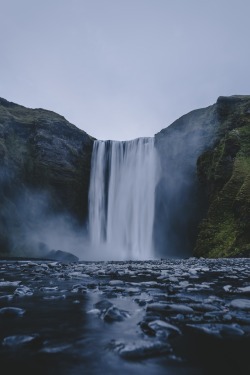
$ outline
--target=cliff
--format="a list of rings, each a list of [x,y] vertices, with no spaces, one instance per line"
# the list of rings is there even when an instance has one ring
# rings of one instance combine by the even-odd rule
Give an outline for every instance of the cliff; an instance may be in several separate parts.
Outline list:
[[[29,109],[0,98],[0,206],[1,210],[0,217],[0,253],[8,252],[14,247],[19,246],[13,237],[18,238],[23,230],[24,222],[32,231],[32,222],[46,211],[46,215],[58,213],[68,215],[72,215],[79,224],[83,224],[87,214],[90,167],[93,138],[67,121],[61,116],[53,112],[41,109]]]
[[[250,96],[232,96],[230,97],[219,97],[215,104],[206,108],[193,111],[183,116],[167,128],[156,134],[156,146],[158,150],[162,168],[162,176],[157,189],[156,200],[155,241],[158,253],[162,256],[190,256],[215,257],[250,256]]]
[[[212,148],[218,137],[219,123],[217,113],[217,105],[215,104],[206,108],[195,110],[181,117],[172,124],[155,135],[155,142],[161,165],[161,177],[156,192],[156,199],[155,236],[154,240],[158,256],[162,257],[191,256],[193,251],[198,233],[198,225],[206,212],[208,204],[204,191],[197,177],[196,166],[198,157],[206,150]]]
[[[239,256],[250,257],[250,96],[233,96],[231,97],[219,97],[216,105],[219,123],[219,139],[215,146],[203,153],[198,159],[197,167],[199,179],[207,195],[209,206],[206,217],[200,225],[199,232],[194,252],[195,256],[212,257],[235,257]]]

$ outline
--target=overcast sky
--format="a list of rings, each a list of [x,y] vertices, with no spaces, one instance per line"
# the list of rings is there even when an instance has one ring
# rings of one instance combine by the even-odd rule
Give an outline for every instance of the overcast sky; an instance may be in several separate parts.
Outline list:
[[[124,140],[144,136],[152,136],[184,114],[194,109],[207,106],[214,103],[219,95],[250,94],[250,0],[244,0],[41,0],[0,0],[0,96],[29,108],[43,108],[55,111],[77,126],[98,139],[109,139]]]

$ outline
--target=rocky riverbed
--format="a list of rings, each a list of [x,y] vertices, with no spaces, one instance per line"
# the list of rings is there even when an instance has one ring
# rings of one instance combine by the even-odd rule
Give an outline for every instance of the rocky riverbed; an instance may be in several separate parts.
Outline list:
[[[213,260],[190,258],[185,260],[169,260],[138,262],[77,262],[67,263],[47,261],[21,260],[1,260],[0,265],[0,363],[6,374],[15,374],[19,373],[72,375],[85,374],[168,374],[172,375],[219,374],[250,374],[250,259],[219,259]]]

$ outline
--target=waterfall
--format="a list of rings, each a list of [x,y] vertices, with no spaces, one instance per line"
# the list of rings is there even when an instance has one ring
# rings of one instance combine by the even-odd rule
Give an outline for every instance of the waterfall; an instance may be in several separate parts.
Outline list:
[[[95,141],[93,150],[91,166],[91,174],[89,194],[89,229],[90,243],[92,247],[100,252],[100,257],[105,257],[101,252],[107,251],[109,255],[113,259],[151,259],[154,257],[153,242],[153,232],[155,197],[155,189],[157,181],[158,169],[158,161],[154,144],[154,138],[139,138],[134,140],[121,142],[117,141]]]

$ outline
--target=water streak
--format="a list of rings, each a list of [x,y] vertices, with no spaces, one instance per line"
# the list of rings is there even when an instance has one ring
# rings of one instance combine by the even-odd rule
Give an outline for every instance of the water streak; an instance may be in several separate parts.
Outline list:
[[[93,150],[91,170],[91,177],[89,195],[89,232],[91,245],[96,249],[103,252],[107,251],[112,259],[152,259],[154,255],[153,246],[153,232],[155,197],[155,187],[157,182],[158,172],[158,161],[154,145],[154,138],[140,138],[130,141],[121,142],[115,141],[95,141]],[[100,259],[104,255],[100,253]]]

